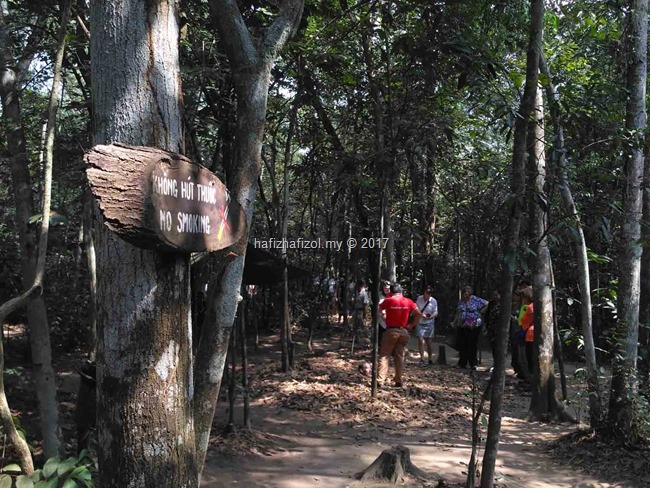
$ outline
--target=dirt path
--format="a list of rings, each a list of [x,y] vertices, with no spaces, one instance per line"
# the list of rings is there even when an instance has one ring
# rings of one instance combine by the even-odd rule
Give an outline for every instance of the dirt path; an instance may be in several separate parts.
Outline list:
[[[471,385],[470,372],[442,366],[422,366],[412,357],[407,363],[407,389],[382,389],[376,401],[368,400],[370,390],[354,372],[354,367],[363,355],[347,358],[344,348],[304,360],[291,379],[278,374],[263,385],[261,378],[268,370],[257,370],[257,397],[252,403],[253,434],[241,432],[234,437],[217,438],[209,454],[202,485],[206,488],[237,486],[278,488],[327,487],[345,487],[354,485],[352,476],[366,467],[386,448],[399,444],[409,447],[414,465],[433,475],[431,486],[435,485],[433,473],[439,473],[448,484],[464,483],[471,448],[469,423],[471,399],[467,389]],[[602,482],[553,463],[542,443],[574,430],[576,426],[533,423],[523,421],[531,397],[517,389],[515,380],[509,380],[497,471],[502,487],[550,488],[625,487],[629,485]],[[480,382],[485,380],[492,359],[484,353],[483,366],[476,375]],[[226,406],[221,403],[216,419],[227,418]],[[447,349],[449,363],[454,365],[455,355]]]

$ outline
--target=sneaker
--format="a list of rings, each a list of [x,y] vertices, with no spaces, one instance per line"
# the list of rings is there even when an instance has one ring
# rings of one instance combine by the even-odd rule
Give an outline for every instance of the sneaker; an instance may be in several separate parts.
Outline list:
[[[402,388],[403,386],[403,384],[401,383],[396,383],[392,386],[395,388]]]

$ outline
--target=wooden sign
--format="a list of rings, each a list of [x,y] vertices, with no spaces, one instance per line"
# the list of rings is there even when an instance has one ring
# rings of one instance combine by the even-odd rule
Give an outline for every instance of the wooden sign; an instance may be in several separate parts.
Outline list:
[[[245,213],[239,204],[231,198],[224,184],[209,170],[180,155],[148,147],[136,147],[113,144],[105,146],[95,146],[86,154],[87,172],[89,182],[107,226],[119,236],[134,245],[149,249],[192,252],[214,251],[226,248],[238,241],[244,234],[246,223]]]

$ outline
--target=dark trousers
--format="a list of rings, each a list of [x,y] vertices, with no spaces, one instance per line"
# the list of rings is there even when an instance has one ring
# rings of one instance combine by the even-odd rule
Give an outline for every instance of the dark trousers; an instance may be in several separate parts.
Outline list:
[[[529,375],[532,376],[534,371],[534,342],[525,342],[525,352],[526,360],[528,368]]]
[[[517,336],[518,331],[522,329],[521,328],[515,319],[511,322],[510,333],[510,339],[509,343],[511,358],[511,365],[515,373],[516,374],[521,377],[527,377],[527,369],[523,355],[522,347],[520,341]]]
[[[470,367],[476,367],[477,363],[477,348],[480,332],[480,328],[459,328],[459,366],[465,367],[468,363]]]

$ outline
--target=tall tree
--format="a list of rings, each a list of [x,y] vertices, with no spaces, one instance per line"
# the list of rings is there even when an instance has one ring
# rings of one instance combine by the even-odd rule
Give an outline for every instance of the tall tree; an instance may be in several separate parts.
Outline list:
[[[196,487],[198,482],[192,410],[192,359],[190,312],[190,277],[189,256],[185,254],[162,254],[137,248],[116,237],[100,224],[97,234],[97,320],[98,338],[97,363],[98,441],[101,485],[107,487]],[[108,2],[92,0],[90,14],[92,95],[95,145],[113,142],[156,147],[176,152],[183,152],[182,103],[178,57],[178,6],[176,0],[153,2]],[[124,171],[129,171],[128,162],[124,161]]]
[[[535,340],[534,346],[533,391],[530,408],[529,417],[535,420],[546,420],[559,417],[565,418],[564,410],[556,395],[554,363],[554,307],[552,293],[553,282],[551,256],[548,241],[548,196],[546,192],[546,166],[544,128],[544,109],[541,89],[538,88],[534,114],[530,122],[529,139],[529,166],[531,186],[529,194],[533,197],[530,203],[531,215],[531,235],[533,243],[533,289]]]
[[[614,364],[609,410],[609,421],[617,437],[634,444],[639,437],[635,400],[638,389],[638,382],[636,377],[639,330],[640,275],[642,248],[640,244],[642,208],[642,188],[644,168],[644,147],[646,124],[647,37],[648,33],[648,0],[629,0],[629,23],[627,37],[627,88],[628,94],[625,125],[625,185],[623,207],[623,222],[619,271],[617,337],[620,347]]]
[[[646,388],[650,387],[650,251],[646,245],[642,257],[641,269],[640,306],[639,319],[641,328],[639,332],[639,344],[642,349],[639,354],[640,358],[639,371],[640,389]],[[650,242],[650,159],[646,154],[644,173],[642,240],[645,243]]]
[[[489,488],[493,486],[501,423],[502,400],[505,386],[505,361],[512,300],[514,263],[516,259],[521,222],[524,205],[526,153],[528,121],[534,106],[537,91],[539,64],[543,34],[544,0],[530,0],[530,22],[526,69],[526,80],[515,125],[513,145],[510,214],[504,249],[502,269],[500,313],[496,344],[496,355],[491,392],[488,434],[482,466],[481,481],[481,488]]]
[[[293,345],[290,307],[289,286],[289,263],[288,250],[285,245],[281,250],[282,266],[282,321],[281,328],[282,362],[282,371],[289,372],[293,367]],[[301,97],[301,91],[299,86],[293,102],[289,117],[289,125],[285,144],[283,162],[283,200],[281,220],[281,238],[284,242],[288,237],[288,230],[290,215],[290,184],[289,177],[291,162],[293,158],[292,146],[294,137],[297,115]]]
[[[226,169],[227,184],[232,196],[241,204],[246,214],[249,229],[252,221],[258,178],[260,174],[261,154],[271,72],[279,52],[297,28],[302,15],[303,0],[285,0],[280,3],[274,20],[265,28],[254,29],[247,26],[237,3],[232,0],[209,0],[212,17],[230,64],[237,101],[236,123],[232,161],[228,161]],[[194,404],[195,414],[197,462],[199,469],[203,466],[223,372],[229,341],[240,293],[248,231],[236,249],[237,255],[226,260],[219,274],[210,285],[206,318],[197,352],[195,372],[195,393]]]
[[[11,30],[6,21],[8,6],[6,1],[1,1],[0,6],[0,97],[2,101],[2,116],[7,128],[6,134],[16,209],[15,219],[20,243],[23,286],[27,291],[35,281],[38,252],[37,239],[37,226],[29,222],[35,213],[34,198],[30,173],[30,163],[20,98],[36,49],[42,38],[43,33],[39,20],[32,28],[20,57],[15,57],[12,48],[14,40],[10,34]],[[31,302],[27,310],[33,367],[45,457],[58,456],[60,447],[59,430],[59,410],[56,392],[55,374],[52,365],[51,345],[47,313],[43,296],[39,294]]]
[[[587,373],[587,386],[589,398],[589,404],[590,426],[595,429],[599,427],[603,413],[596,357],[592,319],[593,315],[592,311],[591,286],[587,247],[582,220],[573,196],[569,179],[564,132],[561,114],[559,94],[552,80],[550,72],[543,53],[540,59],[540,72],[547,77],[545,87],[553,128],[553,146],[551,158],[552,168],[556,178],[559,192],[573,229],[571,235],[574,245],[577,262],[580,293],[581,328],[584,341],[584,349]]]

